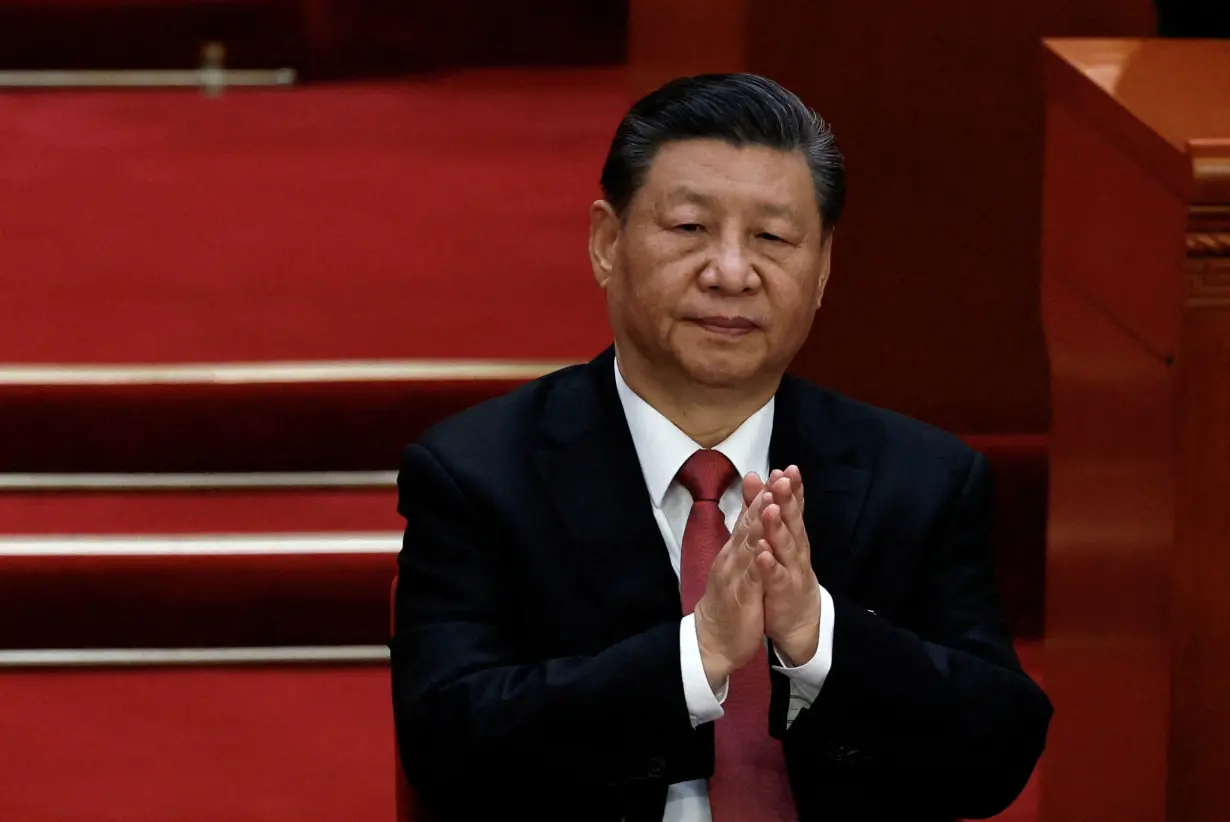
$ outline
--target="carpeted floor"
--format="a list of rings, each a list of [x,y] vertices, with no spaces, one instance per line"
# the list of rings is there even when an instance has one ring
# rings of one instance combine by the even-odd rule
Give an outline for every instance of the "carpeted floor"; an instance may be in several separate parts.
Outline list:
[[[567,359],[596,352],[608,339],[603,304],[590,272],[585,246],[588,204],[599,195],[597,179],[607,144],[628,102],[621,71],[483,71],[383,85],[345,85],[231,93],[213,101],[191,92],[0,94],[0,291],[0,362],[143,362],[361,358],[504,357]]]
[[[337,822],[341,820],[393,822],[394,782],[392,725],[387,669],[376,667],[117,670],[0,672],[0,819],[27,822]]]
[[[432,421],[511,387],[510,380],[268,384],[71,383],[44,376],[31,382],[5,366],[27,365],[379,359],[586,360],[609,343],[602,297],[592,277],[585,247],[589,205],[599,194],[597,179],[608,142],[628,102],[620,70],[478,71],[394,83],[326,85],[274,91],[237,91],[212,100],[190,92],[0,94],[0,413],[0,429],[24,434],[0,440],[0,466],[6,471],[318,470],[395,468],[397,451]]]
[[[316,822],[347,820],[394,822],[393,746],[387,669],[372,667],[191,669],[0,673],[0,809],[0,819],[39,822]],[[1037,822],[1037,779],[1001,818],[1002,822]]]

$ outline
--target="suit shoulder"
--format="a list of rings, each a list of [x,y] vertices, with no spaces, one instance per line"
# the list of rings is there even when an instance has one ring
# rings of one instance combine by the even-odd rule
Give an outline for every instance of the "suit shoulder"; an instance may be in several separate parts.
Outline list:
[[[858,431],[861,438],[885,456],[901,453],[908,454],[912,459],[927,458],[967,463],[975,457],[975,451],[958,436],[935,426],[895,411],[850,398],[838,392],[799,379],[803,391],[812,395],[815,401],[825,406],[828,415]]]
[[[509,458],[528,449],[534,439],[545,398],[554,385],[582,366],[569,366],[530,381],[502,395],[486,400],[437,422],[426,430],[407,448],[423,447],[443,464],[474,463],[500,464],[500,458]]]

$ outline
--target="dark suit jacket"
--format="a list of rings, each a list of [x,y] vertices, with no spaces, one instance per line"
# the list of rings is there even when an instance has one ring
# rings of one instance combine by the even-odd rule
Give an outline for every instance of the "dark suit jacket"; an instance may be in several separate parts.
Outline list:
[[[409,779],[442,820],[510,818],[661,821],[667,785],[712,774],[712,724],[692,729],[682,689],[678,635],[680,591],[655,519],[614,383],[612,350],[586,365],[564,369],[441,423],[407,449],[399,479],[399,508],[407,523],[391,648],[394,704],[400,750]],[[818,700],[785,729],[789,682],[774,672],[774,698],[765,728],[782,740],[802,821],[979,819],[1001,811],[1018,795],[1042,751],[1051,710],[1047,697],[1020,669],[995,593],[988,533],[990,482],[986,461],[950,435],[901,416],[855,402],[791,376],[777,394],[770,454],[773,467],[799,464],[808,496],[806,519],[816,572],[836,603],[833,667]]]

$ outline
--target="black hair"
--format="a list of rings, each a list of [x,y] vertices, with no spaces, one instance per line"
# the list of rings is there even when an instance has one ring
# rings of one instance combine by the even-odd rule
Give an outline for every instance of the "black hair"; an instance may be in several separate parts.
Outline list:
[[[803,151],[811,172],[817,202],[825,232],[832,230],[840,218],[845,196],[844,160],[828,124],[794,94],[772,80],[748,73],[700,75],[673,80],[637,101],[618,126],[599,178],[605,199],[622,219],[644,180],[658,150],[666,143],[692,139],[719,139],[737,147],[762,146],[784,151]]]

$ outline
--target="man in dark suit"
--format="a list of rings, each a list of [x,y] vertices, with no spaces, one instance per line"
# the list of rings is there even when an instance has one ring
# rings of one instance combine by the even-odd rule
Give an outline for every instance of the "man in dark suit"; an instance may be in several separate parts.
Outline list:
[[[640,101],[619,126],[602,173],[604,199],[591,206],[590,262],[608,303],[615,346],[586,365],[564,369],[443,422],[406,451],[399,479],[399,509],[407,521],[391,650],[395,715],[403,766],[423,801],[441,819],[700,820],[935,820],[994,815],[1022,790],[1043,748],[1052,707],[1019,665],[994,591],[989,530],[990,478],[985,460],[950,435],[783,374],[806,337],[828,279],[831,244],[845,194],[843,163],[827,125],[780,85],[746,74],[676,80]]]

